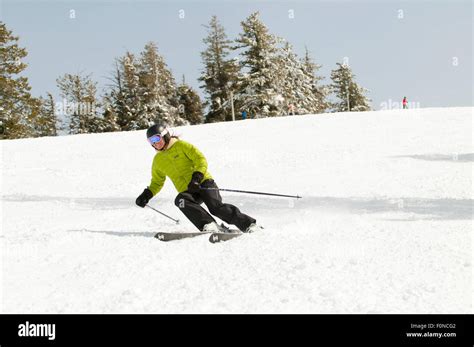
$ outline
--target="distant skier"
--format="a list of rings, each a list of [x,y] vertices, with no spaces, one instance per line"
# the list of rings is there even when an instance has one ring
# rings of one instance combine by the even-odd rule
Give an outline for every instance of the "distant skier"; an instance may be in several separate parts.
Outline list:
[[[218,188],[207,168],[207,162],[203,154],[193,145],[176,137],[171,135],[170,130],[166,125],[153,125],[147,131],[146,135],[148,141],[157,152],[154,158],[152,166],[152,177],[150,185],[136,198],[136,204],[141,207],[145,207],[149,200],[161,190],[168,175],[179,193],[175,199],[175,204],[198,229],[204,232],[220,232],[225,230],[216,223],[211,214],[225,221],[238,227],[242,232],[254,232],[262,229],[253,218],[240,212],[238,208],[230,204],[224,204],[218,190],[209,190],[201,188]],[[204,202],[208,209],[210,214],[200,205]]]
[[[288,115],[295,115],[295,106],[293,104],[289,104],[288,107]]]
[[[245,110],[241,112],[242,120],[246,120],[247,118],[247,113]]]
[[[402,103],[403,107],[403,109],[408,109],[408,104],[406,95],[403,99]]]

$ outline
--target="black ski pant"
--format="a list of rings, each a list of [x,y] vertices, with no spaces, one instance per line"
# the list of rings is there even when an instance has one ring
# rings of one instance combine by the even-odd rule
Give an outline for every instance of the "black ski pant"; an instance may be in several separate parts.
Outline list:
[[[211,214],[230,224],[237,226],[240,230],[245,231],[251,224],[256,222],[256,220],[249,216],[240,212],[240,211],[236,206],[222,202],[222,198],[218,190],[208,190],[202,189],[196,193],[191,193],[187,191],[178,194],[175,200],[175,204],[184,214],[199,230],[203,230],[204,225],[215,221]],[[213,179],[204,181],[201,185],[202,188],[218,188]],[[200,205],[204,202],[210,213],[209,213]]]

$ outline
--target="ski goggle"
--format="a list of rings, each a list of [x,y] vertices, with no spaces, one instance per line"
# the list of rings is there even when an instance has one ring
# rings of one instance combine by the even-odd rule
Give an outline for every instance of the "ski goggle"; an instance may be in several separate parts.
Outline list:
[[[160,142],[162,140],[162,136],[157,134],[152,136],[147,139],[148,141],[152,146],[156,143]]]

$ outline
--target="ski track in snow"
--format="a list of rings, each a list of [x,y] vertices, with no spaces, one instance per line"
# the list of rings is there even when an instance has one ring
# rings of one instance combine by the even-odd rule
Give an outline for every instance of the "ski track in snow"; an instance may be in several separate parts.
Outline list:
[[[472,142],[473,108],[434,108],[428,109],[329,114],[212,124],[180,128],[184,139],[196,145],[207,157],[210,171],[220,187],[301,195],[299,200],[238,194],[222,192],[223,198],[257,219],[265,228],[263,233],[246,235],[223,244],[210,244],[207,236],[165,243],[152,238],[157,231],[195,231],[174,205],[175,189],[168,179],[161,194],[152,200],[151,205],[180,220],[179,226],[149,209],[140,209],[134,205],[135,197],[149,184],[151,163],[154,154],[145,140],[144,131],[1,141],[2,271],[1,313],[472,313],[472,221],[473,211],[472,166],[474,155]]]

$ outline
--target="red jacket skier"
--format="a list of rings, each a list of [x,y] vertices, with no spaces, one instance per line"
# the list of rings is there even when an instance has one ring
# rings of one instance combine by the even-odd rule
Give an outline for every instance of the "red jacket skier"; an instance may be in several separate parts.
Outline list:
[[[402,103],[403,107],[403,109],[407,109],[408,108],[407,104],[407,100],[406,95],[403,99]]]

